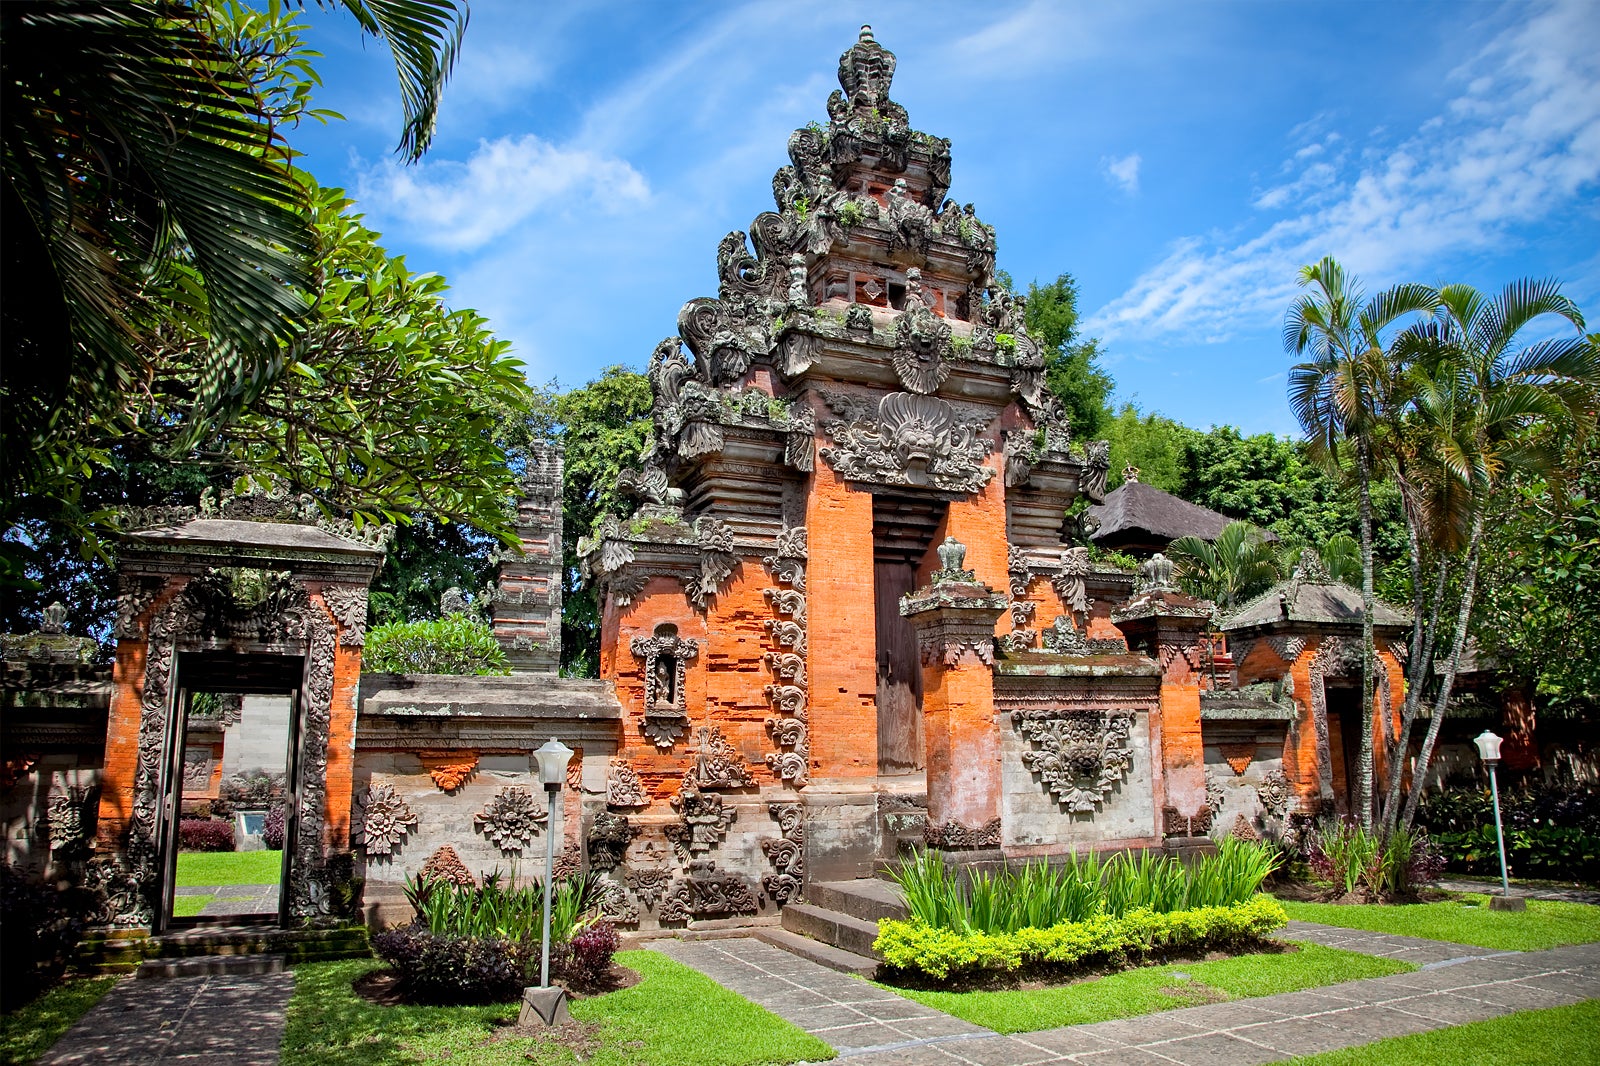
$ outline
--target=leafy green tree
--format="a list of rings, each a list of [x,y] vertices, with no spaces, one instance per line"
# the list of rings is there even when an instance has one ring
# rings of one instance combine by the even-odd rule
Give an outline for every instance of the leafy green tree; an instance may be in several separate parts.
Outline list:
[[[576,551],[577,538],[588,533],[599,518],[610,513],[625,517],[632,509],[617,487],[620,471],[637,466],[651,432],[652,394],[647,376],[613,365],[586,386],[547,398],[532,415],[536,431],[541,424],[553,427],[564,449],[563,550],[564,577],[563,644],[564,669],[581,676],[593,676],[598,670],[600,610],[593,589],[582,583]]]
[[[147,405],[150,380],[170,372],[162,331],[175,327],[191,341],[189,389],[165,428],[191,449],[264,393],[292,360],[285,355],[315,315],[316,247],[308,185],[293,172],[282,130],[307,117],[314,73],[293,17],[275,2],[263,13],[229,2],[60,0],[0,7],[4,105],[0,112],[5,240],[4,347],[0,365],[0,494],[6,528],[47,509],[92,544],[107,517],[82,505],[84,473],[108,461]],[[364,30],[387,40],[395,55],[407,112],[401,150],[414,159],[428,144],[439,91],[457,49],[466,14],[451,0],[342,0]],[[175,269],[186,274],[183,285],[170,284]]]
[[[1122,483],[1122,471],[1129,466],[1137,468],[1140,482],[1180,495],[1183,487],[1182,459],[1186,445],[1201,433],[1158,413],[1145,414],[1132,402],[1123,404],[1114,417],[1104,424],[1102,432],[1110,447],[1110,473],[1107,486],[1116,487]]]
[[[499,541],[470,525],[424,517],[399,527],[387,552],[383,568],[373,582],[370,597],[370,614],[374,624],[427,620],[439,614],[441,596],[451,587],[470,591],[486,587],[495,574],[494,550]]]
[[[1365,302],[1359,284],[1331,256],[1301,269],[1299,284],[1312,290],[1290,306],[1282,336],[1286,350],[1302,359],[1289,373],[1289,402],[1315,453],[1335,461],[1342,446],[1353,446],[1356,459],[1356,482],[1362,569],[1362,708],[1372,707],[1374,685],[1373,614],[1375,598],[1374,583],[1372,485],[1375,473],[1375,438],[1385,410],[1390,363],[1384,333],[1405,315],[1432,311],[1438,304],[1438,294],[1426,286],[1399,285]],[[1362,728],[1358,769],[1359,819],[1363,829],[1371,830],[1374,814],[1372,729]]]
[[[1466,515],[1471,523],[1465,548],[1464,571],[1450,648],[1434,699],[1432,716],[1419,753],[1414,780],[1424,781],[1470,630],[1485,528],[1496,494],[1519,474],[1532,478],[1558,475],[1562,454],[1550,444],[1550,433],[1567,430],[1582,440],[1593,422],[1595,389],[1600,388],[1600,346],[1582,333],[1585,318],[1554,281],[1524,280],[1510,284],[1492,300],[1471,286],[1453,285],[1442,288],[1436,320],[1411,332],[1429,357],[1424,363],[1431,388],[1418,391],[1425,398],[1442,394],[1454,416],[1432,440],[1443,472],[1458,479],[1469,491]],[[1550,315],[1576,328],[1576,335],[1552,337],[1518,348],[1521,332]],[[1412,788],[1399,821],[1409,828],[1423,789]],[[1414,718],[1408,713],[1402,723],[1402,744]],[[1398,797],[1398,786],[1391,782],[1389,805],[1392,810]]]
[[[470,675],[508,675],[510,671],[505,653],[488,623],[479,618],[457,612],[438,619],[387,623],[368,630],[363,651],[363,668],[371,672]]]
[[[1079,439],[1099,439],[1111,417],[1110,399],[1115,382],[1099,363],[1101,349],[1099,339],[1079,337],[1078,285],[1070,273],[1063,273],[1052,282],[1042,286],[1036,282],[1029,283],[1025,316],[1028,331],[1040,339],[1044,349],[1047,386],[1061,402],[1069,416],[1072,430]]]
[[[1194,536],[1180,538],[1169,545],[1167,553],[1175,565],[1175,575],[1182,589],[1194,597],[1212,600],[1223,613],[1227,612],[1270,588],[1280,577],[1278,556],[1259,528],[1247,522],[1237,521],[1228,524],[1213,542]]]

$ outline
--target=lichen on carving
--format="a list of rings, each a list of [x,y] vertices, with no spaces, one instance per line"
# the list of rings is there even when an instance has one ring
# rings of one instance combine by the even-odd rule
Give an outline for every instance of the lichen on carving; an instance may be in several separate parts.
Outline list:
[[[391,856],[402,842],[409,828],[417,825],[417,816],[397,793],[392,784],[383,783],[369,786],[359,803],[358,822],[360,829],[360,848],[368,857]]]

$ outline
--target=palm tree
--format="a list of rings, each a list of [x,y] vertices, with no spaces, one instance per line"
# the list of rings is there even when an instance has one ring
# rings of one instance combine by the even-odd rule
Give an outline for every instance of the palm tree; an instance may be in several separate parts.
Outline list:
[[[1560,462],[1541,430],[1556,425],[1575,425],[1581,434],[1589,428],[1593,390],[1600,385],[1600,350],[1583,332],[1584,316],[1554,281],[1524,280],[1510,284],[1492,301],[1468,285],[1444,287],[1436,320],[1413,333],[1436,352],[1435,390],[1452,411],[1451,432],[1435,439],[1438,464],[1464,487],[1470,523],[1466,541],[1465,573],[1450,650],[1434,699],[1431,718],[1418,758],[1400,823],[1412,824],[1469,631],[1486,513],[1492,495],[1512,473],[1549,474]],[[1547,338],[1519,350],[1516,339],[1530,324],[1550,314],[1576,327],[1577,336]]]
[[[1280,577],[1276,554],[1262,531],[1249,522],[1235,521],[1228,524],[1212,542],[1190,535],[1172,542],[1166,551],[1174,563],[1176,579],[1189,595],[1214,601],[1222,611],[1227,611],[1266,590]]]
[[[1363,719],[1359,764],[1360,824],[1369,830],[1373,820],[1373,730],[1364,723],[1372,708],[1374,690],[1372,519],[1371,483],[1374,475],[1374,438],[1391,400],[1384,332],[1406,314],[1431,312],[1438,304],[1438,293],[1424,285],[1399,285],[1364,303],[1361,288],[1331,256],[1301,269],[1299,285],[1313,289],[1290,306],[1282,336],[1286,350],[1303,359],[1289,371],[1289,401],[1316,455],[1337,462],[1341,445],[1348,442],[1354,446],[1358,495],[1363,614],[1362,665]]]
[[[238,13],[196,0],[57,0],[0,5],[3,160],[4,289],[0,405],[4,412],[2,493],[9,502],[34,492],[60,492],[64,502],[83,467],[131,424],[160,348],[149,343],[155,325],[167,317],[204,323],[212,341],[200,392],[192,398],[197,425],[244,407],[282,370],[284,350],[303,325],[312,304],[314,241],[306,192],[292,170],[271,93],[224,31]],[[456,54],[466,17],[456,0],[339,0],[365,31],[386,39],[395,56],[407,116],[399,150],[413,160],[429,143],[441,87]],[[150,299],[149,287],[178,258],[193,264],[200,279],[177,307]],[[97,441],[84,430],[98,422],[114,428]]]

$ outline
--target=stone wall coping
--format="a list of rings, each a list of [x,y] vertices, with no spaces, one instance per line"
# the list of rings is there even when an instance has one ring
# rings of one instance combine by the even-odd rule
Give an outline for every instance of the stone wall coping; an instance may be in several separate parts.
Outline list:
[[[1220,706],[1208,704],[1202,699],[1201,714],[1201,722],[1226,721],[1264,721],[1287,722],[1295,720],[1299,711],[1293,706],[1232,704]]]
[[[596,679],[563,678],[551,675],[471,676],[411,674],[370,674],[362,674],[360,685],[361,714],[365,717],[447,717],[621,720],[622,710],[611,681]]]
[[[1162,671],[1158,663],[1144,656],[1129,655],[1073,656],[1032,651],[1025,653],[1026,658],[1011,658],[998,660],[995,665],[996,673],[1003,676],[1030,677],[1159,677]]]
[[[195,518],[178,525],[126,533],[123,538],[126,545],[169,549],[170,545],[181,544],[186,552],[205,546],[276,549],[289,552],[302,551],[345,554],[357,559],[381,562],[384,552],[382,548],[357,543],[314,526],[300,523]]]

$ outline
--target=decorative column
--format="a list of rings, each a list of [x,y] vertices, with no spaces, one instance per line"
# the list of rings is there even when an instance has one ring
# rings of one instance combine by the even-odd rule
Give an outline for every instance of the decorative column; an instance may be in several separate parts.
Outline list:
[[[1158,661],[1162,671],[1160,709],[1152,718],[1152,733],[1157,741],[1163,787],[1164,836],[1169,837],[1205,836],[1214,814],[1208,798],[1199,702],[1203,679],[1200,639],[1209,627],[1212,604],[1183,594],[1172,581],[1173,565],[1160,552],[1141,565],[1134,597],[1112,614],[1112,620],[1128,639],[1129,646]]]
[[[1008,601],[964,568],[966,548],[949,536],[937,549],[941,564],[929,585],[901,598],[900,610],[917,632],[924,682],[923,704],[928,806],[927,843],[942,850],[1000,847],[1001,771],[998,729],[995,720],[993,675],[995,626]]]
[[[562,574],[563,562],[562,528],[563,454],[559,444],[538,441],[531,445],[521,487],[514,528],[521,545],[517,551],[500,551],[498,574],[492,590],[492,625],[514,673],[558,673],[561,657]]]

